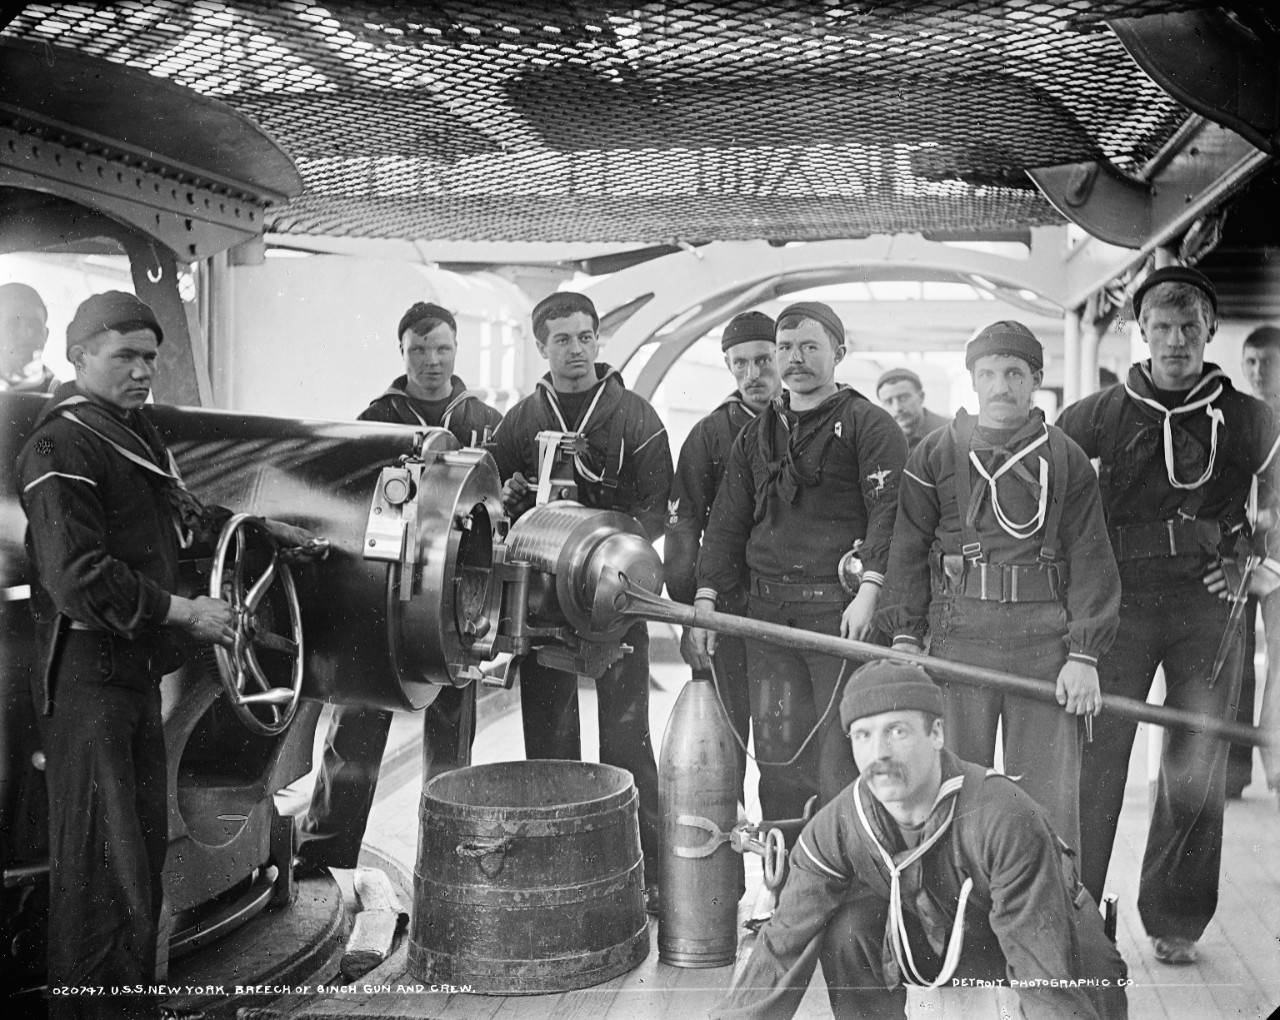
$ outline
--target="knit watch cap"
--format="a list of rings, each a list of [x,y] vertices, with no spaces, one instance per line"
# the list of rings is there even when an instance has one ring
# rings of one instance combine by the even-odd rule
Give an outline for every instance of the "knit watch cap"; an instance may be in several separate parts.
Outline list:
[[[425,324],[429,320],[433,320],[437,323],[443,322],[453,330],[456,337],[457,329],[456,320],[451,312],[437,304],[426,302],[417,302],[406,311],[400,320],[396,339],[401,340],[408,329],[421,336],[430,330],[421,330],[416,327]]]
[[[766,314],[758,311],[748,311],[735,316],[725,327],[721,340],[722,351],[726,351],[739,344],[756,341],[765,341],[775,344],[775,321]]]
[[[941,691],[921,666],[899,660],[883,659],[866,663],[849,677],[840,705],[840,719],[843,730],[847,732],[854,721],[864,717],[892,711],[918,710],[937,715],[943,715],[943,700]]]
[[[1216,290],[1209,278],[1196,269],[1180,266],[1169,266],[1155,270],[1148,274],[1134,292],[1132,298],[1132,304],[1135,319],[1140,319],[1143,299],[1150,289],[1162,283],[1181,283],[1190,285],[1199,289],[1208,297],[1215,316],[1218,309],[1218,302]]]
[[[835,336],[841,346],[846,343],[844,327],[839,317],[831,307],[823,302],[811,301],[800,301],[792,304],[783,309],[778,318],[779,322],[791,315],[798,315],[819,322],[831,333]]]
[[[875,385],[875,392],[887,384],[903,381],[912,382],[918,390],[923,390],[923,384],[917,373],[905,367],[897,367],[885,371],[878,379]]]
[[[989,355],[1000,354],[1018,357],[1028,362],[1034,372],[1043,369],[1043,347],[1029,328],[1015,320],[1001,320],[986,326],[966,346],[965,368],[971,370],[978,359]]]
[[[598,312],[590,298],[577,292],[563,291],[550,294],[535,305],[530,317],[535,337],[548,318],[563,318],[578,312],[586,313],[597,325],[599,320]]]
[[[107,291],[90,297],[80,304],[67,328],[66,336],[68,357],[72,347],[83,343],[95,336],[106,331],[126,332],[135,329],[148,328],[154,332],[158,343],[163,342],[163,331],[152,308],[133,294],[121,291]]]

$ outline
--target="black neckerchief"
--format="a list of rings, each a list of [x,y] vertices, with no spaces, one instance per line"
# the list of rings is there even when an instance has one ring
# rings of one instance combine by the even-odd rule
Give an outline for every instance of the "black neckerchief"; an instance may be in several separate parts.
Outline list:
[[[769,500],[776,498],[789,505],[794,505],[802,489],[821,485],[823,463],[830,445],[838,438],[834,423],[856,391],[842,387],[816,408],[803,412],[791,411],[785,395],[772,401],[762,413],[760,448],[765,467],[756,484],[754,521],[759,524],[765,517]],[[812,470],[806,470],[800,462],[817,443],[821,443]],[[778,428],[785,431],[787,439],[785,449],[778,453]],[[804,435],[798,435],[800,413],[805,415],[805,426],[811,426]]]
[[[141,468],[150,483],[159,487],[173,515],[181,545],[190,546],[193,537],[210,542],[209,517],[204,506],[186,487],[170,454],[153,422],[140,410],[123,411],[109,408],[85,394],[73,383],[63,383],[52,395],[37,424],[58,415],[99,436],[117,455]],[[129,454],[139,459],[134,462]]]

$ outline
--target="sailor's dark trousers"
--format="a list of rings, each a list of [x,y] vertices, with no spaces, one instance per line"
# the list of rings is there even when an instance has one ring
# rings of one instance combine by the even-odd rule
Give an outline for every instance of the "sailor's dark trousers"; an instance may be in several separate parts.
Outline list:
[[[840,730],[838,702],[794,763],[781,765],[794,757],[836,695],[844,663],[832,656],[786,648],[749,638],[745,640],[750,685],[755,752],[760,775],[759,792],[763,820],[774,821],[800,817],[809,797],[817,794],[822,802],[839,790],[823,786],[820,763],[828,755],[824,750],[829,742],[847,740]],[[839,636],[844,605],[837,602],[781,602],[752,594],[747,612],[751,618],[791,627]]]
[[[1220,869],[1228,744],[1195,729],[1165,729],[1158,785],[1142,866],[1138,906],[1145,929],[1151,937],[1174,936],[1198,939],[1216,910]],[[1125,573],[1119,632],[1110,650],[1099,662],[1103,693],[1145,700],[1158,665],[1164,664],[1167,706],[1220,719],[1234,719],[1242,660],[1243,626],[1232,637],[1232,653],[1212,688],[1208,679],[1230,615],[1230,604],[1212,597],[1199,581],[1151,591]],[[1136,724],[1104,713],[1094,721],[1094,741],[1085,748],[1081,771],[1082,871],[1084,883],[1096,899],[1101,895],[1116,833]]]
[[[149,646],[96,631],[68,630],[63,636],[52,686],[53,714],[39,717],[49,799],[50,904],[48,936],[48,975],[50,1017],[54,1019],[118,1017],[126,1020],[157,1015],[155,1002],[120,993],[127,986],[155,986],[158,927],[162,903],[162,876],[168,842],[167,773],[158,674],[152,670]],[[102,989],[103,995],[76,994],[86,988]]]
[[[646,622],[633,623],[620,640],[633,650],[611,665],[596,682],[601,763],[629,770],[637,786],[640,837],[647,882],[656,882],[660,873],[661,835],[657,770],[649,723],[649,637]],[[526,758],[531,759],[582,760],[577,675],[542,665],[531,654],[520,671],[520,696]]]
[[[1046,810],[1056,833],[1073,848],[1080,847],[1079,782],[1082,729],[1078,717],[1065,712],[1059,705],[972,685],[942,683],[945,710],[944,731],[947,748],[962,759],[989,767],[993,765],[998,722],[1002,721],[1003,771]],[[930,606],[930,655],[945,659],[1054,683],[1067,658],[1065,607],[1056,602],[998,603],[953,595],[935,590]]]
[[[393,713],[383,710],[339,705],[334,711],[327,734],[324,752],[311,803],[299,831],[299,853],[310,863],[330,867],[355,868],[373,801]],[[438,774],[468,765],[476,730],[476,690],[474,682],[466,687],[443,687],[423,714],[423,783]]]

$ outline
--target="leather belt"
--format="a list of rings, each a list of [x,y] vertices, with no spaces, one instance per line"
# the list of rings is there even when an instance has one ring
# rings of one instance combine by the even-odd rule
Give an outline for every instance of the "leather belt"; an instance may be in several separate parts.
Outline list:
[[[1222,540],[1221,526],[1216,520],[1173,520],[1125,525],[1109,528],[1108,532],[1117,562],[1141,559],[1202,555],[1216,551]]]
[[[1058,564],[1046,565],[991,564],[984,562],[967,564],[963,578],[957,579],[949,575],[944,578],[944,590],[955,596],[1004,603],[1056,602],[1060,600],[1065,586],[1065,571]]]
[[[752,576],[752,593],[761,597],[780,602],[847,603],[851,597],[837,580],[825,582],[797,582],[769,580],[758,576]]]

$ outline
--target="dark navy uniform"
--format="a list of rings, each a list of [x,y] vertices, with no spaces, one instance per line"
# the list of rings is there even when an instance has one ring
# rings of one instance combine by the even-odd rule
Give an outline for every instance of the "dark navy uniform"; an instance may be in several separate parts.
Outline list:
[[[736,391],[693,427],[680,451],[671,497],[664,549],[664,563],[668,595],[677,602],[692,605],[696,590],[696,564],[700,543],[727,466],[730,449],[739,432],[757,416]],[[715,680],[732,725],[745,747],[749,737],[750,703],[744,640],[722,634],[718,639],[715,654]],[[745,757],[740,756],[739,787],[745,770]]]
[[[1033,410],[1029,422],[1016,432],[981,427],[963,409],[948,427],[932,432],[911,453],[900,492],[886,588],[879,612],[879,625],[897,640],[906,638],[938,657],[1054,682],[1069,656],[1094,666],[1115,636],[1121,584],[1108,541],[1095,472],[1080,447]],[[1049,814],[1055,828],[1073,847],[1079,845],[1080,732],[1078,718],[1053,704],[967,685],[943,684],[947,743],[960,758],[987,766],[993,765],[997,723],[1003,715],[1004,767]],[[990,483],[969,458],[976,455]],[[1005,528],[1000,519],[1026,527]]]
[[[662,536],[673,471],[666,430],[649,402],[626,389],[619,375],[607,365],[596,364],[597,383],[585,393],[557,393],[548,374],[540,380],[535,391],[512,408],[495,433],[493,454],[504,482],[518,472],[531,481],[538,476],[538,432],[550,430],[585,434],[587,450],[579,453],[574,468],[579,500],[584,506],[623,512],[637,519],[651,542]],[[657,878],[661,835],[656,766],[649,726],[649,637],[646,623],[638,621],[621,639],[634,650],[610,667],[597,683],[601,762],[630,770],[638,790],[640,831],[647,882]],[[526,757],[579,760],[581,753],[576,676],[542,665],[531,655],[521,671],[521,707]]]
[[[714,597],[718,607],[736,608],[745,604],[749,617],[835,635],[849,599],[837,576],[840,558],[860,539],[865,583],[883,584],[902,468],[906,459],[906,441],[894,419],[855,390],[843,386],[814,410],[791,412],[786,392],[738,435],[704,535],[698,567],[698,597]],[[761,763],[792,758],[834,695],[843,663],[829,656],[795,651],[748,639],[746,643],[755,745]],[[818,787],[821,744],[841,735],[832,716],[809,751],[788,769],[761,764],[760,799],[765,819],[795,818],[810,793],[833,794]]]
[[[311,803],[299,829],[299,855],[310,866],[355,868],[375,793],[392,717],[390,711],[352,706],[335,706]],[[437,401],[422,400],[407,393],[407,378],[402,375],[359,416],[359,420],[447,428],[463,446],[477,446],[502,419],[501,413],[484,403],[455,376],[449,396]],[[442,687],[434,700],[424,711],[423,780],[468,764],[476,728],[476,687],[473,683],[463,687]]]
[[[31,593],[41,663],[34,695],[47,764],[50,846],[49,987],[154,985],[164,860],[168,841],[167,764],[161,720],[159,681],[183,659],[164,622],[178,577],[180,534],[217,532],[227,513],[205,509],[175,484],[165,446],[144,411],[118,412],[85,400],[73,384],[63,384],[45,407],[17,459],[22,504],[28,519],[27,550],[37,576]],[[148,1016],[143,1003],[58,995],[51,999],[54,1015]],[[83,425],[62,416],[69,410]]]
[[[933,812],[917,830],[905,831],[860,780],[846,788],[807,824],[789,858],[791,867],[775,914],[762,929],[748,963],[710,1015],[721,1020],[774,1020],[795,1015],[820,959],[835,1017],[900,1018],[907,1007],[904,984],[930,981],[1003,984],[1019,981],[1020,1014],[1032,1020],[1126,1017],[1125,964],[1104,933],[1097,907],[1080,888],[1068,856],[1040,807],[1006,777],[941,752],[941,785]],[[890,873],[886,860],[902,870],[898,879]],[[951,963],[948,945],[960,950]]]
[[[950,424],[950,420],[944,416],[931,411],[927,408],[923,408],[923,416],[919,428],[912,434],[907,437],[909,450],[913,450],[931,433]]]
[[[426,400],[410,395],[406,376],[400,376],[359,416],[359,420],[446,428],[466,447],[478,447],[502,420],[502,414],[482,401],[479,395],[467,389],[459,377],[452,376],[450,394],[440,400]]]
[[[1245,510],[1254,474],[1266,485],[1274,457],[1275,426],[1266,404],[1237,392],[1218,367],[1206,363],[1200,381],[1188,391],[1161,391],[1154,386],[1148,362],[1132,366],[1126,382],[1085,398],[1065,410],[1058,424],[1100,463],[1100,484],[1109,532],[1123,588],[1118,636],[1099,666],[1102,692],[1145,700],[1157,666],[1163,664],[1170,707],[1232,719],[1241,668],[1238,639],[1216,683],[1208,682],[1228,621],[1231,605],[1209,594],[1200,580],[1207,570],[1233,551],[1248,529]],[[1149,936],[1198,939],[1216,909],[1228,744],[1184,728],[1166,730],[1158,788],[1144,857],[1138,905]],[[1096,719],[1093,742],[1084,749],[1081,780],[1082,860],[1085,883],[1096,898],[1102,891],[1121,807],[1135,724],[1104,713]]]

